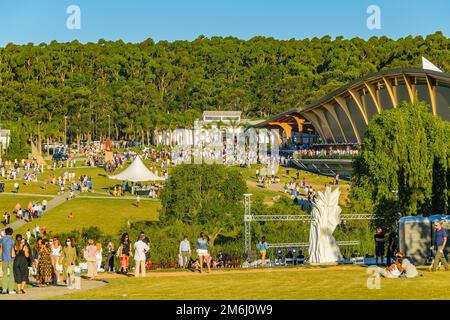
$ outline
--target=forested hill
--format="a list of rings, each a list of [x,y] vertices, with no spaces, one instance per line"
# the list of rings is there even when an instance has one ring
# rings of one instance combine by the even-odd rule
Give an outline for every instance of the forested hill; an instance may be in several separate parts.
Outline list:
[[[4,127],[18,123],[30,137],[37,134],[36,124],[41,121],[41,132],[45,137],[56,138],[63,136],[64,115],[68,116],[67,122],[70,135],[87,138],[107,132],[109,115],[111,116],[112,132],[119,137],[138,138],[148,130],[155,130],[189,123],[204,110],[242,110],[247,117],[263,118],[312,101],[347,83],[371,72],[402,67],[421,67],[421,55],[425,56],[446,72],[450,71],[450,39],[438,32],[426,37],[410,37],[394,40],[384,37],[365,40],[358,38],[349,40],[339,37],[334,40],[328,36],[321,38],[282,41],[271,38],[257,37],[245,41],[230,37],[226,38],[216,37],[209,39],[202,36],[193,41],[155,42],[150,39],[136,44],[100,40],[96,43],[81,44],[80,42],[18,45],[10,44],[0,50],[0,120]]]

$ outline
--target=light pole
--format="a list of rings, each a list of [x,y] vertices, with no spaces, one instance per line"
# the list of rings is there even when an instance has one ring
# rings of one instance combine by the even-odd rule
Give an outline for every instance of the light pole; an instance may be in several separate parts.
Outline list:
[[[42,154],[41,151],[42,150],[41,143],[40,128],[41,122],[43,121],[38,121],[38,144],[39,152],[40,156]]]
[[[67,146],[67,116],[64,116],[64,145]]]
[[[108,137],[110,138],[111,137],[110,132],[110,115],[108,115]]]

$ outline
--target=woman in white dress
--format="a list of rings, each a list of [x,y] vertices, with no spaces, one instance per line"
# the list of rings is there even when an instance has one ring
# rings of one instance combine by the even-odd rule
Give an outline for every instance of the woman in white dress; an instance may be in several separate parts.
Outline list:
[[[97,242],[96,246],[97,246],[96,260],[97,264],[97,271],[100,271],[102,266],[102,246],[100,242]]]
[[[59,239],[55,237],[52,242],[51,249],[51,260],[54,272],[56,276],[55,278],[56,282],[56,284],[61,281],[60,280],[60,270],[62,270],[61,252],[62,248]]]

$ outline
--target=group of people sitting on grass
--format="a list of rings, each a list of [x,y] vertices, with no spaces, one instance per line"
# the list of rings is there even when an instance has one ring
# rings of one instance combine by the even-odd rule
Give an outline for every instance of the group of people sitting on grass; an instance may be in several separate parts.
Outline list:
[[[398,252],[395,256],[395,261],[387,267],[383,269],[384,268],[376,267],[376,272],[383,277],[388,278],[412,278],[417,277],[418,273],[416,268],[410,259],[404,257],[403,252]]]

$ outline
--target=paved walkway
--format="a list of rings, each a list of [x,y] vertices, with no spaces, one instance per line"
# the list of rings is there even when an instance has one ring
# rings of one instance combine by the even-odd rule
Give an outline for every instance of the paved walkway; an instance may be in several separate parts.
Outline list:
[[[65,295],[81,291],[87,291],[85,290],[95,289],[106,285],[106,282],[102,281],[90,280],[92,281],[82,279],[81,284],[81,289],[77,290],[76,289],[70,290],[65,286],[62,285],[58,286],[52,286],[44,288],[34,287],[29,287],[25,288],[26,294],[17,294],[13,295],[5,294],[0,294],[0,300],[35,300],[48,299],[53,297]]]

